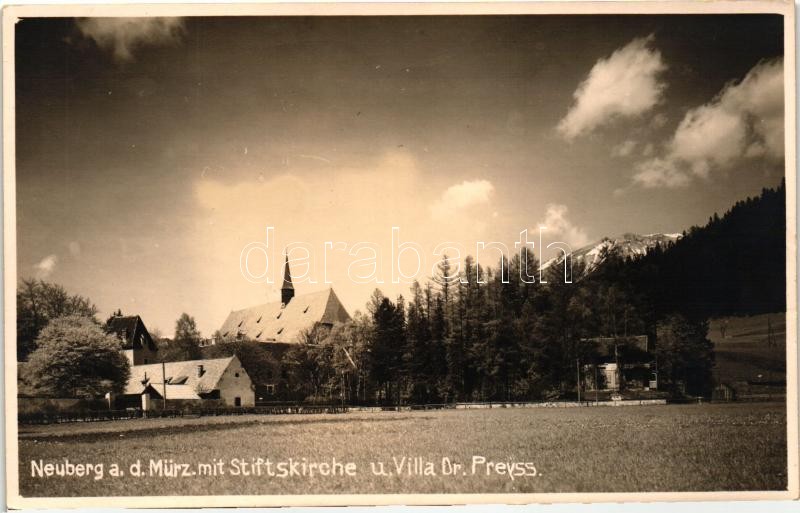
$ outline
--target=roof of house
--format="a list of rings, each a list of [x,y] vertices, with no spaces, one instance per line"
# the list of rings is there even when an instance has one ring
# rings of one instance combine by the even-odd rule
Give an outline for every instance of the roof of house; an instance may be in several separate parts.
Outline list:
[[[220,329],[223,338],[232,338],[241,337],[257,341],[266,342],[299,343],[298,337],[301,331],[313,327],[316,323],[332,325],[350,320],[350,316],[332,289],[294,297],[288,304],[284,305],[280,302],[268,303],[241,310],[231,312]]]
[[[595,337],[583,339],[583,341],[593,343],[597,345],[599,350],[606,353],[610,352],[613,353],[613,346],[621,344],[625,344],[634,346],[643,351],[647,351],[649,347],[647,335],[632,335],[630,336],[606,337]]]
[[[167,383],[166,388],[166,398],[173,400],[199,400],[201,398],[190,385],[179,385]],[[131,393],[140,394],[146,391],[151,390],[158,398],[162,398],[164,393],[164,385],[160,382],[159,382],[141,386],[141,390],[137,392],[128,392],[126,388],[126,393]]]
[[[218,388],[218,383],[222,375],[234,359],[239,360],[235,355],[227,358],[173,362],[165,362],[162,376],[162,363],[130,366],[130,376],[126,386],[125,394],[141,394],[146,385],[153,385],[161,393],[158,385],[166,380],[168,387],[180,385],[188,387],[196,393],[205,393],[210,392]],[[169,394],[170,388],[167,389],[167,398],[177,398]],[[203,369],[202,375],[198,375],[200,365]]]
[[[114,316],[109,319],[106,324],[106,332],[114,334],[121,338],[124,344],[123,349],[137,349],[143,347],[146,343],[152,351],[157,349],[143,322],[139,316],[134,316]]]

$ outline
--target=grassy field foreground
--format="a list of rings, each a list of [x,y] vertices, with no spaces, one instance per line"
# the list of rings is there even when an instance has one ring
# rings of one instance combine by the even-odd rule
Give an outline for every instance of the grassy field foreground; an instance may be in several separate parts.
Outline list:
[[[786,417],[784,404],[748,404],[624,407],[398,412],[303,416],[252,416],[185,419],[138,420],[21,428],[19,444],[20,491],[23,496],[178,495],[372,493],[634,492],[641,491],[778,490],[787,488]],[[102,475],[95,468],[85,476],[31,476],[49,462],[63,464],[66,458],[72,464],[102,464]],[[292,475],[289,458],[294,459],[296,472],[302,472],[301,463],[352,463],[353,475],[320,475],[319,469],[312,475]],[[238,458],[246,462],[270,459],[272,472],[278,474],[278,462],[284,462],[287,477],[269,476],[264,463],[260,463],[261,475],[241,475],[245,467],[231,461]],[[129,466],[141,460],[142,476],[132,477]],[[114,462],[125,475],[110,476]],[[176,468],[177,477],[164,476],[167,468]],[[386,475],[377,475],[378,463],[383,462]],[[402,473],[394,463],[405,457]],[[213,468],[216,475],[199,475]]]

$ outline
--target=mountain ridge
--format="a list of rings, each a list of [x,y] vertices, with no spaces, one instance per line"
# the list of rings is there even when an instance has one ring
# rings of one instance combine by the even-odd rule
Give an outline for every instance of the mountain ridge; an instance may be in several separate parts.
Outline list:
[[[679,240],[683,235],[679,233],[653,233],[644,235],[627,232],[615,237],[604,237],[597,241],[577,249],[570,254],[574,265],[578,262],[585,264],[584,273],[589,274],[598,268],[605,260],[605,256],[608,251],[618,251],[622,258],[632,258],[645,255],[659,244],[663,248]],[[563,257],[554,257],[543,264],[541,269],[546,269],[563,261]]]

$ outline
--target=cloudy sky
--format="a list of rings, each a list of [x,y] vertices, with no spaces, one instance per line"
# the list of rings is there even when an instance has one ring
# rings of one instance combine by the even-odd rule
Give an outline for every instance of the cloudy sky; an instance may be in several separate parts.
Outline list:
[[[327,287],[324,273],[351,312],[363,306],[375,284],[354,284],[346,276],[355,257],[336,249],[324,264],[324,242],[369,243],[380,252],[382,289],[391,294],[406,290],[391,282],[391,227],[400,227],[400,240],[420,243],[426,272],[435,262],[434,247],[441,242],[458,242],[474,255],[477,241],[513,243],[521,230],[547,226],[545,242],[561,240],[575,247],[622,233],[679,232],[767,186],[775,186],[783,175],[783,23],[779,16],[473,17],[316,18],[26,19],[16,25],[18,275],[48,279],[93,299],[104,315],[117,308],[142,315],[146,323],[170,335],[181,311],[194,315],[206,336],[219,327],[229,311],[278,298],[277,286],[245,280],[240,271],[240,255],[248,242],[265,242],[267,225],[275,227],[271,247],[279,252],[290,242],[306,243],[314,259],[310,281],[296,285],[299,294]],[[256,251],[249,262],[255,275],[264,271],[263,254]],[[488,250],[483,260],[493,262],[497,257]]]

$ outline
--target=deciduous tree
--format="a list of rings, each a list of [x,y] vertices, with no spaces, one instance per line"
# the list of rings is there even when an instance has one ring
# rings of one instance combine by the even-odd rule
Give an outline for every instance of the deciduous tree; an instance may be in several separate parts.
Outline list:
[[[52,319],[36,338],[36,348],[30,355],[27,365],[27,380],[38,393],[60,396],[81,397],[97,397],[109,392],[120,393],[124,390],[129,374],[129,363],[123,353],[120,341],[114,336],[105,332],[93,318],[74,315]]]
[[[63,316],[76,315],[88,317],[93,319],[97,313],[97,308],[89,299],[78,295],[70,295],[61,285],[34,279],[25,279],[18,285],[17,294],[17,361],[24,361],[35,348],[35,340],[50,320]]]

